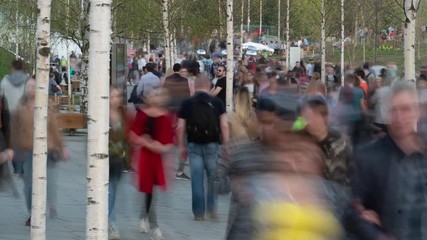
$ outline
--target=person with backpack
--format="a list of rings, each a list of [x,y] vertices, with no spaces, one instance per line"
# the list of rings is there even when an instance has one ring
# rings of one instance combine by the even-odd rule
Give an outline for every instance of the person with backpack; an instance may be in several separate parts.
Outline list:
[[[205,170],[208,178],[207,203],[207,210],[210,218],[214,219],[217,217],[216,212],[216,198],[214,190],[214,183],[216,178],[219,150],[219,143],[226,144],[229,139],[228,121],[224,104],[220,99],[209,95],[210,83],[208,76],[205,74],[199,74],[195,81],[195,88],[196,92],[194,96],[184,101],[181,106],[178,116],[178,140],[180,159],[186,159],[188,154],[190,165],[192,193],[192,209],[195,221],[203,221],[205,214],[205,201],[204,178]],[[187,136],[186,141],[183,136]]]
[[[367,62],[363,64],[363,70],[365,74],[364,79],[368,84],[370,87],[373,84],[377,76],[376,76],[375,72],[371,69],[370,68],[369,62]]]

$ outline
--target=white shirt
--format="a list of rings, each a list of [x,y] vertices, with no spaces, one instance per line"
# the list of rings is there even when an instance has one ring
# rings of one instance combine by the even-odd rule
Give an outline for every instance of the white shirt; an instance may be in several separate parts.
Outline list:
[[[306,65],[307,73],[307,75],[311,77],[313,75],[314,71],[314,64],[309,63],[309,64]]]
[[[146,60],[143,58],[142,58],[138,60],[138,69],[141,70],[142,70],[142,68],[146,66]]]

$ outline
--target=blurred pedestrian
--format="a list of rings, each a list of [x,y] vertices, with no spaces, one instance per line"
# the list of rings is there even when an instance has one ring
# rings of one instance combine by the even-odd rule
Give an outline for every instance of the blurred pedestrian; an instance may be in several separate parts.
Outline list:
[[[230,140],[235,140],[239,139],[246,142],[250,142],[258,139],[257,128],[257,122],[255,113],[253,110],[249,92],[246,87],[240,87],[237,91],[234,100],[234,111],[228,114],[229,128],[230,136]]]
[[[24,69],[24,64],[22,60],[13,60],[11,66],[11,74],[4,77],[0,84],[1,97],[2,95],[6,101],[7,101],[10,113],[11,113],[9,121],[14,123],[15,114],[21,98],[24,94],[25,84],[29,78]],[[15,175],[22,176],[23,173],[22,160],[19,156],[15,155],[12,163]],[[12,142],[13,149],[17,151],[16,147],[17,143]]]
[[[153,240],[160,240],[164,239],[163,235],[158,225],[154,203],[154,186],[158,186],[165,191],[166,183],[163,159],[163,155],[171,151],[173,147],[173,139],[174,131],[173,129],[174,117],[167,108],[167,96],[161,88],[155,86],[151,88],[149,87],[144,89],[143,97],[146,104],[144,108],[138,106],[137,110],[134,122],[131,127],[130,136],[131,143],[140,147],[138,169],[137,168],[138,181],[138,188],[140,192],[144,193],[145,197],[145,205],[142,207],[140,215],[140,231],[146,233],[151,228],[151,235]]]
[[[31,79],[26,84],[25,89],[25,93],[16,111],[16,114],[12,129],[12,139],[17,142],[19,151],[22,151],[24,175],[23,174],[24,184],[24,194],[26,202],[26,206],[29,213],[31,213],[32,199],[32,187],[33,155],[34,116],[34,109],[36,85],[35,80]],[[68,153],[64,147],[62,137],[57,126],[56,115],[53,104],[50,101],[49,106],[47,124],[47,146],[48,150],[47,155],[47,204],[51,218],[57,218],[56,191],[56,166],[59,161],[68,158]],[[31,226],[31,215],[26,222],[26,226]]]
[[[190,80],[183,76],[187,76],[187,69],[183,70],[181,64],[177,63],[173,67],[174,73],[166,78],[163,88],[166,90],[170,98],[169,107],[173,112],[177,114],[179,108],[184,100],[190,97]],[[184,172],[185,168],[185,163],[188,159],[179,159],[179,164],[178,169],[176,173],[176,179],[183,180],[190,180],[190,177]]]
[[[341,105],[341,119],[349,126],[348,131],[353,143],[353,147],[360,143],[363,129],[364,127],[364,114],[366,111],[366,104],[363,91],[360,87],[355,87],[354,85],[356,77],[352,74],[345,75],[345,86],[341,90],[339,98],[339,101]]]
[[[252,239],[303,239],[341,239],[343,233],[340,220],[347,202],[344,193],[337,184],[327,182],[321,179],[324,162],[322,152],[319,147],[310,137],[290,131],[295,119],[295,113],[283,109],[268,98],[261,98],[258,103],[257,114],[261,136],[261,141],[244,145],[229,153],[230,168],[228,172],[231,180],[232,196],[226,238],[227,240]]]
[[[386,136],[371,143],[359,149],[355,155],[355,172],[352,186],[353,190],[353,201],[352,214],[348,217],[347,228],[358,237],[365,239],[374,239],[419,240],[427,238],[427,224],[425,220],[427,213],[427,202],[425,195],[427,188],[425,183],[427,178],[427,157],[426,144],[417,132],[416,128],[420,115],[417,93],[414,87],[406,82],[399,82],[392,86],[391,93],[386,101],[387,107],[387,115],[389,122]]]
[[[125,168],[129,163],[128,159],[129,159],[128,153],[129,147],[126,140],[127,120],[126,114],[123,105],[122,94],[119,89],[112,87],[110,89],[110,120],[109,143],[109,216],[109,239],[120,239],[120,235],[116,223],[115,202],[116,200],[117,190],[122,173]]]
[[[18,194],[11,174],[8,161],[12,161],[14,156],[14,152],[12,149],[10,132],[11,132],[10,114],[8,104],[6,98],[0,94],[0,152],[2,152],[0,155],[0,188],[4,189],[9,187],[13,192],[16,197]]]
[[[321,148],[325,156],[325,167],[323,172],[326,179],[337,183],[343,186],[349,186],[351,169],[352,165],[351,161],[352,155],[352,148],[351,141],[342,133],[328,127],[328,121],[329,113],[327,103],[325,98],[321,96],[315,96],[310,98],[309,98],[302,104],[301,111],[301,115],[304,119],[306,123],[305,130]]]

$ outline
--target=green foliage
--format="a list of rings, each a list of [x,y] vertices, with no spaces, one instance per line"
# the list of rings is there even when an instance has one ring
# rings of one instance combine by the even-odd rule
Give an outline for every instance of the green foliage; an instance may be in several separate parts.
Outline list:
[[[14,59],[15,57],[13,54],[4,49],[0,47],[0,80],[3,79],[4,76],[9,74],[10,73],[10,69],[11,63]]]

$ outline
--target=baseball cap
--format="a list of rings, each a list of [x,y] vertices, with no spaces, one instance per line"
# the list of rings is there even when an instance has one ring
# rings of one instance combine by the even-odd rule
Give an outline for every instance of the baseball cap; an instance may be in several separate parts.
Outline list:
[[[213,60],[215,58],[222,58],[220,54],[218,53],[214,53],[212,56]]]

